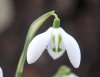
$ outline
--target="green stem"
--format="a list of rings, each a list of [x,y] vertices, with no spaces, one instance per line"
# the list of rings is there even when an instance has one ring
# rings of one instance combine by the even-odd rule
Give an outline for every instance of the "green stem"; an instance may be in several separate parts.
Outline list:
[[[24,46],[20,59],[18,64],[16,72],[15,77],[21,77],[22,75],[23,70],[25,62],[27,51],[28,46],[30,42],[38,30],[47,18],[48,18],[53,15],[54,16],[56,17],[54,18],[58,18],[58,16],[53,12],[55,11],[50,11],[52,12],[49,12],[43,15],[34,21],[31,25],[28,32]]]

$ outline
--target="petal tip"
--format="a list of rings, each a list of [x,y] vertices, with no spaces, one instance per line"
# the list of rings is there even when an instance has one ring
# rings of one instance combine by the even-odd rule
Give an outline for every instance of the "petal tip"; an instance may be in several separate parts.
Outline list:
[[[30,64],[31,64],[31,62],[27,60],[27,63]]]
[[[74,68],[79,68],[80,65],[73,65]]]
[[[30,64],[31,64],[35,62],[33,58],[32,59],[32,55],[28,54],[27,55],[27,63]]]
[[[80,66],[80,60],[74,64],[72,64],[74,68],[79,68]]]
[[[28,58],[27,57],[27,62],[28,64],[32,64],[32,61]]]
[[[3,72],[1,66],[0,69],[0,77],[3,77]]]

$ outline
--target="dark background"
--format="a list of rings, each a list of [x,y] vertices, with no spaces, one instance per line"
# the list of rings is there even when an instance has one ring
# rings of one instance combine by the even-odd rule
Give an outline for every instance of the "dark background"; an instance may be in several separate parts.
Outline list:
[[[23,77],[52,77],[60,66],[63,65],[68,65],[72,70],[72,72],[76,73],[78,76],[83,77],[100,77],[100,33],[100,0],[13,0],[14,10],[14,17],[13,21],[9,27],[3,31],[0,35],[0,65],[3,69],[4,73],[4,77],[14,77],[14,76],[16,69],[24,44],[25,39],[28,29],[33,21],[40,16],[45,13],[49,11],[55,10],[61,20],[61,27],[65,29],[64,30],[74,37],[78,42],[80,46],[82,57],[81,64],[79,68],[78,69],[74,69],[72,65],[70,63],[66,53],[60,58],[54,61],[48,54],[46,51],[45,49],[45,51],[38,61],[33,64],[29,65],[26,63],[24,68]],[[52,26],[53,18],[51,17],[44,23],[41,29],[39,29],[38,33],[43,32],[49,27]]]

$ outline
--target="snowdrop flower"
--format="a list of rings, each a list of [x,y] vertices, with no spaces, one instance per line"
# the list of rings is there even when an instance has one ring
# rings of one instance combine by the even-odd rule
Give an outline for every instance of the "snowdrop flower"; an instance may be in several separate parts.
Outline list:
[[[52,77],[78,77],[76,74],[72,73],[70,68],[64,65],[63,65],[58,69],[57,73]]]
[[[72,74],[61,76],[64,77],[79,77],[73,73],[70,73]]]
[[[65,51],[66,50],[71,63],[72,63],[72,65],[76,68],[78,68],[80,64],[80,57],[81,57],[80,53],[80,49],[78,44],[74,38],[64,31],[61,27],[57,28],[50,27],[46,32],[40,34],[33,38],[33,39],[30,43],[28,47],[27,54],[27,60],[28,64],[34,63],[41,55],[45,49],[47,49],[49,54],[54,60],[57,59],[62,56]]]
[[[3,72],[1,66],[0,69],[0,77],[3,77]]]

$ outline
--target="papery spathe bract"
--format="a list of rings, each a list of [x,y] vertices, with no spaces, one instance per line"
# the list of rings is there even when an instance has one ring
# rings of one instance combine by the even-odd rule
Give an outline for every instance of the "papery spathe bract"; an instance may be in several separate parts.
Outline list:
[[[27,62],[30,64],[35,62],[41,55],[45,49],[47,49],[49,54],[54,60],[57,59],[62,56],[65,50],[67,51],[68,56],[70,60],[70,61],[75,68],[78,68],[80,64],[80,57],[81,59],[80,49],[78,44],[74,38],[64,31],[61,27],[57,28],[50,27],[46,32],[40,34],[33,38],[33,39],[30,43],[28,47],[27,54]]]

